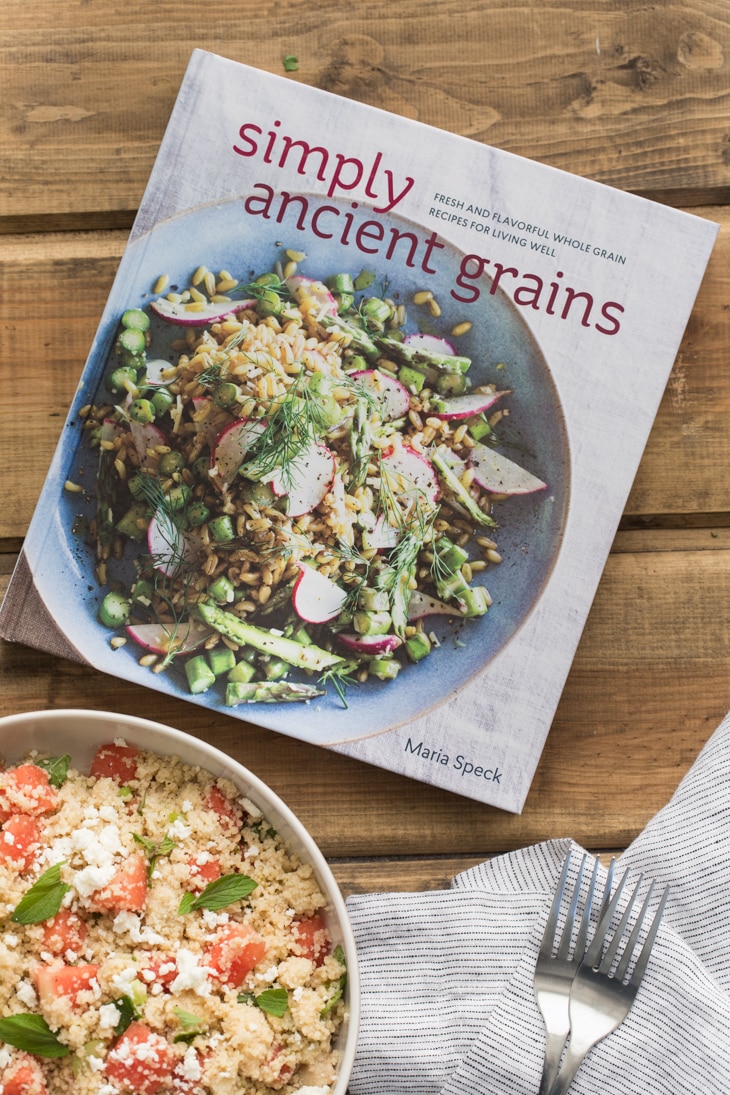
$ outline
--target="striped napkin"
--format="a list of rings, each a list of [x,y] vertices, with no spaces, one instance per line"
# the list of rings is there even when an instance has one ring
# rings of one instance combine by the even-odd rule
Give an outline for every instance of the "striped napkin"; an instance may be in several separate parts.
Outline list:
[[[356,895],[347,902],[358,947],[362,985],[361,1035],[349,1092],[359,1095],[535,1095],[539,1087],[545,1042],[544,1026],[533,995],[532,980],[539,944],[564,858],[570,850],[577,868],[584,852],[568,839],[550,841],[493,859],[455,877],[449,891]],[[621,857],[621,865],[670,886],[669,900],[645,977],[629,1016],[617,1031],[594,1047],[579,1070],[570,1092],[580,1095],[730,1095],[730,715],[715,732],[669,802]]]

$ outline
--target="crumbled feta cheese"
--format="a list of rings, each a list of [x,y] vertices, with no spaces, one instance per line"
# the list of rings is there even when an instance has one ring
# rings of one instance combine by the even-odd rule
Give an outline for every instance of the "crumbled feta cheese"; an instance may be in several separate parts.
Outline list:
[[[9,1065],[12,1058],[10,1051],[6,1049],[2,1046],[0,1046],[0,1069],[5,1069]]]
[[[113,930],[118,934],[128,933],[133,943],[146,943],[150,945],[165,945],[165,938],[146,926],[142,928],[140,916],[130,911],[122,911],[116,915],[112,924]]]
[[[99,1022],[101,1030],[113,1029],[117,1026],[121,1018],[121,1013],[113,1003],[102,1005],[99,1009]]]
[[[200,965],[198,961],[198,956],[186,948],[181,948],[177,951],[176,960],[178,974],[170,986],[171,991],[176,994],[188,989],[202,996],[210,995],[211,986],[208,980],[208,975],[213,972],[210,968]]]
[[[198,1082],[202,1077],[202,1070],[197,1051],[191,1046],[187,1050],[182,1060],[175,1071],[184,1080],[192,1082]]]
[[[260,849],[255,845],[251,845],[244,851],[244,858],[253,858],[257,857],[260,853]]]
[[[19,941],[19,937],[13,933],[6,933],[3,938],[3,940],[6,946],[13,948],[17,945]]]
[[[201,911],[201,918],[208,929],[212,929],[230,922],[230,916],[226,911],[217,912],[205,909]]]
[[[128,967],[112,978],[112,986],[122,995],[129,995],[132,990],[132,985],[136,978],[136,969],[133,967]]]
[[[115,875],[117,869],[111,864],[107,866],[90,866],[78,871],[72,876],[71,883],[80,897],[87,898],[97,890],[107,885]]]
[[[91,1054],[85,1058],[85,1062],[93,1072],[99,1072],[103,1071],[105,1064],[105,1059]]]
[[[191,834],[192,830],[182,819],[177,818],[169,828],[168,833],[170,837],[176,840],[186,840]]]
[[[16,990],[16,994],[21,1003],[30,1008],[34,1008],[38,1002],[36,991],[30,982],[24,979],[20,981]]]

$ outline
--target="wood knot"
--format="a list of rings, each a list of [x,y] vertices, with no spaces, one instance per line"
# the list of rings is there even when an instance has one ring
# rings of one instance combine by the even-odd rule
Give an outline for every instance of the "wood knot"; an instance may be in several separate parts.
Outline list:
[[[691,31],[686,33],[680,38],[677,51],[677,56],[680,63],[690,69],[720,69],[724,64],[724,54],[720,43],[702,32],[696,31]]]
[[[352,35],[341,38],[331,45],[331,61],[319,76],[317,86],[324,90],[348,97],[358,99],[383,83],[384,77],[381,67],[384,59],[384,50],[380,43],[372,37],[364,35]]]

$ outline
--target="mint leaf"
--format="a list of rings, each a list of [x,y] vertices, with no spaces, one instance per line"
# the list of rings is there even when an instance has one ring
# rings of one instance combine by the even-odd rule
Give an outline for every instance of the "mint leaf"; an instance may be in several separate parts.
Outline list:
[[[139,1011],[129,996],[125,995],[113,1001],[120,1015],[119,1021],[114,1029],[115,1036],[119,1036],[124,1033],[135,1019],[139,1017]]]
[[[63,756],[40,759],[35,761],[35,765],[46,771],[49,777],[49,781],[54,788],[60,788],[66,780],[69,767],[72,759],[69,754],[64,754]]]
[[[185,914],[195,910],[204,908],[213,911],[217,911],[250,895],[258,885],[253,879],[246,875],[233,874],[222,876],[207,885],[203,891],[196,897],[188,893],[183,896],[178,909],[179,914]]]
[[[173,1011],[180,1023],[182,1031],[173,1037],[173,1043],[185,1043],[189,1044],[203,1031],[203,1019],[179,1007],[174,1007]]]
[[[64,897],[71,887],[60,880],[60,873],[62,864],[58,863],[49,868],[44,872],[24,895],[11,916],[11,920],[16,923],[27,925],[38,923],[55,916],[59,912]]]
[[[264,991],[260,994],[254,997],[254,1004],[263,1011],[274,1016],[281,1017],[284,1015],[288,1007],[288,994],[285,988],[272,988]]]
[[[159,856],[168,856],[176,846],[174,841],[167,834],[160,842],[155,842],[136,833],[131,834],[135,842],[144,848],[148,856],[148,881],[151,886],[153,873]]]
[[[41,1015],[21,1014],[0,1019],[0,1040],[21,1050],[37,1056],[48,1058],[58,1058],[66,1056],[70,1053],[69,1047],[60,1042]]]
[[[286,72],[298,71],[298,58],[292,55],[288,55],[283,58],[283,67]]]
[[[324,1018],[334,1007],[342,997],[347,983],[346,961],[344,951],[341,945],[337,945],[332,955],[345,969],[336,982],[329,984],[334,984],[335,990],[333,994],[328,1000],[320,1012],[320,1018]]]

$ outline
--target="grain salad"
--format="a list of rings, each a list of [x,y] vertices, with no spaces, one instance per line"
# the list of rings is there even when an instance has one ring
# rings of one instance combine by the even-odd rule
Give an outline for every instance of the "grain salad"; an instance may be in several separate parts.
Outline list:
[[[492,606],[484,572],[500,563],[498,508],[509,518],[508,498],[545,490],[545,483],[507,457],[499,425],[509,417],[512,392],[500,387],[500,362],[478,363],[484,384],[471,380],[471,359],[454,347],[471,325],[460,322],[438,336],[415,328],[403,299],[369,274],[334,273],[322,280],[297,273],[298,255],[250,281],[199,265],[188,283],[122,313],[96,401],[81,410],[86,439],[99,454],[91,535],[103,597],[98,612],[114,650],[126,645],[151,672],[179,674],[190,692],[228,705],[305,701],[367,681],[379,689],[439,649],[435,620],[467,634]],[[429,293],[415,293],[409,304],[430,330],[439,317],[438,301]]]
[[[337,1066],[334,1039],[344,1017],[345,960],[341,947],[332,945],[325,922],[325,899],[312,868],[291,850],[254,803],[242,797],[233,783],[174,757],[163,757],[116,739],[97,749],[88,775],[73,768],[70,757],[31,756],[0,773],[0,1092],[4,1095],[245,1095],[331,1095]]]

